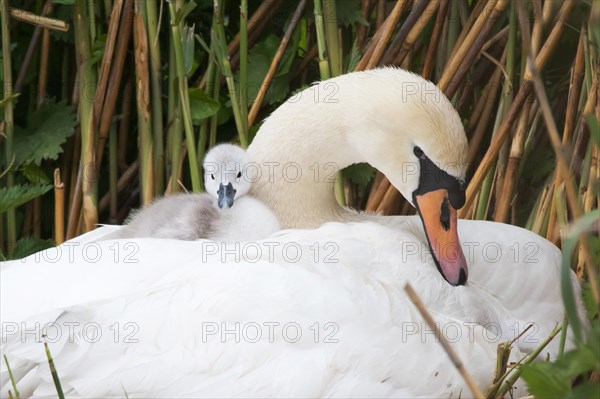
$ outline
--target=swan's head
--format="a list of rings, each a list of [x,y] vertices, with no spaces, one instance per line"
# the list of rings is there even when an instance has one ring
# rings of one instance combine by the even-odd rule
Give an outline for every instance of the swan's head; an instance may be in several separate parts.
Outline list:
[[[367,162],[382,172],[404,197],[418,209],[435,263],[444,278],[452,285],[465,284],[467,277],[467,265],[457,234],[456,210],[463,206],[465,199],[465,178],[468,146],[463,126],[458,114],[446,97],[434,84],[417,75],[401,69],[387,67],[367,71],[351,73],[321,82],[296,95],[281,106],[264,122],[249,149],[253,161],[265,166],[268,162],[286,165],[292,161],[304,170],[299,181],[275,175],[274,185],[266,179],[258,180],[254,189],[256,194],[272,208],[286,227],[311,227],[330,220],[353,220],[349,213],[340,210],[333,195],[332,164],[334,172],[353,163]],[[271,176],[267,167],[263,166],[263,176]]]
[[[376,100],[367,115],[374,115],[378,120],[371,121],[371,128],[366,137],[353,138],[354,147],[361,153],[361,157],[376,166],[418,211],[436,264],[443,277],[452,285],[464,285],[467,279],[467,265],[457,233],[457,210],[465,204],[465,190],[466,160],[468,148],[466,137],[460,117],[449,101],[434,84],[406,71],[387,68],[371,72],[377,77],[368,87],[375,87],[379,96],[372,95]]]
[[[468,270],[466,260],[460,245],[457,229],[457,215],[456,210],[461,208],[465,202],[465,190],[466,184],[461,176],[454,175],[451,171],[432,160],[426,154],[419,146],[414,146],[413,151],[419,165],[419,182],[417,188],[412,191],[412,203],[418,210],[435,263],[442,276],[452,285],[464,285],[467,280]]]
[[[212,148],[207,154],[204,161],[204,176],[206,191],[217,199],[218,208],[230,208],[234,205],[234,200],[244,195],[250,190],[251,184],[251,179],[245,173],[250,160],[245,150],[237,146],[229,144],[222,144]]]

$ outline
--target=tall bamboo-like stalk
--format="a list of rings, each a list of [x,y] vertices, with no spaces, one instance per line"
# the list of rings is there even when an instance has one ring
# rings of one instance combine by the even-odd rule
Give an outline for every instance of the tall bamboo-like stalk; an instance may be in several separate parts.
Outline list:
[[[92,44],[92,46],[96,39],[97,29],[95,15],[95,7],[96,1],[92,0],[88,1],[88,8],[89,28],[91,44]]]
[[[336,7],[334,0],[322,0],[322,9],[321,6],[321,0],[315,0],[314,5],[315,21],[319,54],[319,64],[322,80],[338,76],[342,74],[342,66],[340,54]],[[339,171],[336,176],[335,191],[337,200],[340,205],[346,205],[343,175]],[[326,49],[327,59],[325,56],[325,48]]]
[[[240,95],[240,106],[241,120],[243,131],[243,136],[248,137],[248,69],[248,0],[241,0],[240,13],[240,67],[239,65],[240,73],[239,85]]]
[[[144,22],[145,5],[143,1],[137,0],[136,2],[134,18],[134,41],[135,45],[136,97],[138,120],[138,125],[140,168],[141,201],[144,206],[150,204],[154,197],[155,192],[154,188],[155,176],[154,177],[152,118],[150,111],[151,107],[150,92],[150,84],[148,52],[148,38]]]
[[[530,103],[526,102],[522,111],[515,134],[512,141],[508,160],[506,170],[496,205],[496,211],[494,217],[496,221],[503,222],[507,219],[514,185],[518,177],[517,173],[520,161],[522,156],[529,113]],[[511,6],[509,24],[509,38],[508,44],[507,73],[512,77],[515,65],[515,47],[517,30],[516,13],[516,7],[514,3]]]
[[[64,225],[64,184],[61,179],[60,174],[60,169],[56,168],[54,171],[54,195],[55,201],[54,208],[54,222],[55,226],[54,233],[54,239],[57,245],[63,244],[65,238]]]
[[[86,16],[84,16],[85,0],[77,0],[74,7],[75,44],[78,62],[80,122],[81,132],[81,166],[83,173],[82,183],[83,219],[85,231],[90,231],[96,228],[98,222],[97,201],[97,178],[94,119],[93,110],[93,97],[87,90],[96,87],[96,79],[92,66],[90,47],[90,37],[88,33]]]
[[[321,3],[321,0],[314,0],[314,6],[315,24],[317,36],[319,62],[320,76],[322,80],[330,79],[331,75],[329,64],[326,54],[326,43],[325,28]]]
[[[502,124],[498,130],[497,136],[492,141],[471,180],[467,189],[465,205],[459,212],[459,217],[464,217],[465,213],[468,212],[487,173],[488,169],[493,163],[504,143],[510,131],[520,112],[522,106],[531,93],[533,88],[532,79],[530,75],[526,73],[521,86]],[[561,8],[557,22],[550,33],[544,45],[535,60],[535,66],[539,71],[544,67],[555,48],[562,33],[565,28],[565,21],[575,5],[574,2],[564,2]]]
[[[174,192],[178,191],[179,167],[181,156],[181,145],[183,137],[182,115],[181,108],[181,100],[178,93],[177,74],[177,68],[175,60],[175,49],[176,43],[172,40],[170,44],[169,59],[168,96],[168,124],[169,128],[167,133],[170,158],[170,179],[168,185],[169,189],[168,192]]]
[[[12,69],[10,43],[9,11],[8,0],[0,0],[1,10],[3,68],[4,88],[3,93],[4,99],[9,99],[13,95],[12,90]],[[5,141],[5,149],[6,161],[10,164],[14,160],[13,145],[14,119],[13,111],[14,105],[12,100],[8,100],[4,106],[4,132],[6,136]],[[17,241],[16,216],[15,208],[12,208],[7,211],[7,252],[10,257]],[[11,188],[14,184],[14,176],[12,171],[8,170],[6,177],[6,187]]]
[[[241,145],[245,149],[248,145],[248,138],[243,126],[241,112],[235,85],[233,73],[227,50],[227,44],[221,11],[222,8],[219,0],[214,0],[215,31],[213,31],[213,36],[210,40],[216,40],[219,46],[216,46],[218,57],[221,61],[222,72],[225,78],[228,89],[234,117]]]
[[[186,137],[186,145],[193,191],[198,193],[202,188],[202,183],[200,179],[199,166],[197,158],[196,147],[190,109],[187,79],[184,67],[183,51],[181,31],[181,26],[177,14],[173,2],[169,2],[169,8],[171,19],[172,37],[174,48],[177,80],[177,84],[183,116],[183,124]],[[177,168],[177,165],[172,166]]]
[[[509,39],[505,52],[506,62],[506,74],[503,85],[502,96],[499,105],[493,132],[492,139],[495,135],[505,115],[511,104],[513,97],[513,88],[512,81],[514,73],[516,48],[516,10],[513,5],[510,12],[509,23],[510,28]],[[493,182],[502,183],[499,179],[499,172],[502,167],[502,159],[500,156],[497,164],[489,170],[486,179],[483,184],[476,213],[476,219],[486,219],[492,195],[491,188]],[[496,191],[500,191],[500,186]]]
[[[158,30],[157,7],[156,0],[145,0],[146,14],[145,12],[148,38],[150,61],[150,79],[152,95],[152,116],[153,150],[154,192],[156,196],[162,195],[164,191],[164,161],[163,126],[161,76],[161,54],[158,39]]]
[[[210,117],[203,120],[200,125],[200,131],[198,141],[197,149],[198,159],[203,160],[206,151],[209,138],[210,121],[213,117]],[[212,85],[212,81],[211,84],[207,81],[207,85],[205,86],[206,94],[208,97],[213,90]],[[214,76],[215,64],[210,60],[208,69],[210,69],[210,76]],[[210,92],[208,91],[210,87]]]
[[[550,142],[557,158],[557,164],[562,175],[566,193],[567,202],[574,218],[579,220],[583,215],[583,209],[575,189],[569,164],[569,160],[563,151],[560,136],[558,132],[541,78],[536,64],[536,60],[529,47],[529,32],[523,27],[524,23],[524,14],[521,3],[518,7],[520,19],[519,20],[525,40],[524,45],[527,55],[528,66],[525,76],[529,76],[532,80],[539,101]],[[586,268],[588,275],[593,298],[597,309],[600,309],[600,291],[598,284],[596,266],[591,253],[588,240],[586,234],[580,234],[580,241]]]
[[[209,61],[206,75],[207,79],[204,89],[207,96],[209,96],[217,102],[219,99],[220,88],[219,81],[219,71],[217,65],[217,60],[215,60],[217,43],[211,39],[209,51]],[[198,144],[198,149],[199,159],[203,159],[207,147],[213,147],[216,143],[217,114],[216,114],[202,121],[200,128],[200,132]],[[214,33],[215,29],[216,20],[213,14],[213,19],[211,29]],[[246,112],[247,110],[247,98],[246,100]],[[241,83],[239,87],[244,87]],[[247,120],[247,112],[246,114],[246,122]]]
[[[325,19],[325,29],[327,46],[328,52],[327,52],[329,60],[331,73],[332,77],[338,76],[342,74],[342,64],[340,56],[340,51],[338,31],[337,16],[335,0],[323,0],[323,11]]]
[[[578,105],[581,93],[585,67],[584,62],[584,35],[585,29],[582,29],[582,33],[578,45],[577,51],[571,72],[569,91],[562,140],[562,145],[566,147],[568,146],[573,136],[575,130],[578,111],[579,113]],[[552,212],[549,225],[548,233],[546,238],[558,244],[558,230],[556,226],[556,212]],[[555,190],[557,190],[562,180],[560,170],[556,170],[556,181]],[[553,209],[556,209],[556,203],[553,203]],[[555,198],[558,198],[558,194],[555,192]],[[561,194],[564,194],[564,189]]]
[[[118,212],[117,205],[118,196],[117,183],[118,180],[117,175],[118,168],[117,155],[117,128],[113,124],[109,132],[109,194],[110,202],[109,221],[112,225],[118,223],[116,216]]]
[[[459,33],[460,24],[459,17],[459,2],[454,1],[450,1],[450,14],[448,22],[447,46],[447,50],[445,60],[448,61],[451,57],[453,49],[458,48],[455,46]]]
[[[487,211],[489,207],[489,203],[494,182],[494,176],[497,164],[489,169],[486,177],[483,183],[478,200],[478,203],[475,215],[476,219],[482,220],[486,219]],[[503,97],[499,103],[499,104],[493,131],[494,131],[492,138],[497,131],[500,123],[505,113],[507,106]]]

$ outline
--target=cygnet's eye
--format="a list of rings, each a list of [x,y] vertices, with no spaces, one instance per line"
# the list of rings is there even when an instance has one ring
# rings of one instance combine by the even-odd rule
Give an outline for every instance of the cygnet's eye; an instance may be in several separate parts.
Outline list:
[[[242,171],[238,172],[237,176],[236,176],[238,179],[241,178],[242,175],[241,172]]]
[[[215,180],[214,174],[211,174],[212,181],[213,180]]]

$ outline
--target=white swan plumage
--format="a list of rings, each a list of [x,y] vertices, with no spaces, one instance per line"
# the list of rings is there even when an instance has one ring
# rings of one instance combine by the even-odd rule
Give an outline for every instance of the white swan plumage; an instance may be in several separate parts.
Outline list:
[[[379,217],[346,211],[336,206],[331,182],[322,175],[355,162],[367,161],[379,168],[411,203],[424,193],[420,167],[428,167],[423,154],[433,163],[457,166],[443,178],[458,185],[447,186],[448,198],[464,178],[465,137],[457,114],[434,85],[404,70],[386,68],[343,76],[322,82],[285,103],[264,122],[248,152],[264,176],[274,177],[254,184],[251,193],[274,210],[285,230],[259,242],[220,245],[206,240],[190,241],[152,239],[100,241],[119,227],[105,226],[59,246],[20,260],[3,263],[1,273],[2,354],[7,356],[22,396],[56,396],[41,340],[48,341],[66,395],[73,397],[296,397],[470,397],[470,391],[402,289],[410,281],[476,382],[484,389],[493,379],[497,343],[513,338],[533,322],[534,328],[515,343],[514,359],[534,349],[564,317],[559,289],[560,251],[545,239],[518,227],[483,221],[450,221],[449,230],[457,229],[469,270],[467,285],[453,287],[437,269],[424,228],[432,228],[432,222],[416,217]],[[330,91],[335,88],[338,103],[314,103],[313,91]],[[4,398],[11,387],[5,363],[1,365],[1,394]],[[273,173],[276,164],[302,171],[300,178]],[[558,343],[552,341],[543,354],[556,355]],[[315,162],[320,170],[320,177],[307,176]],[[45,338],[36,335],[46,325]],[[448,210],[461,200],[453,198]],[[514,394],[525,394],[522,386]]]

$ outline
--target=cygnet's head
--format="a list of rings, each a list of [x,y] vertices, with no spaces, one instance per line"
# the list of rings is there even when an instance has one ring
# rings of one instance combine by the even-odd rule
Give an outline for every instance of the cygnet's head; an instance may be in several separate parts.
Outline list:
[[[245,195],[249,190],[251,186],[251,181],[250,177],[246,175],[246,166],[250,163],[250,159],[245,150],[238,146],[229,144],[222,144],[212,148],[207,154],[204,160],[204,169],[205,187],[207,192],[216,198],[219,208],[231,208],[234,203],[234,199]]]

